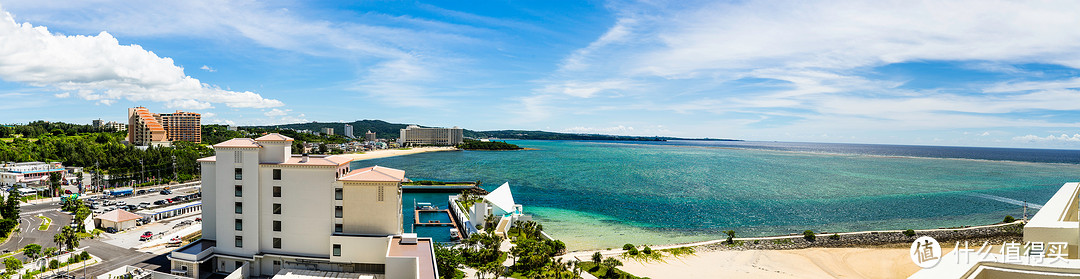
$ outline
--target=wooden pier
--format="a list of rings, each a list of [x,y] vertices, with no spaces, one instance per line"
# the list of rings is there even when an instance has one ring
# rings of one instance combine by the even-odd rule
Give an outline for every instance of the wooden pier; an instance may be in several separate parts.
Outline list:
[[[414,214],[414,224],[418,226],[451,226],[456,229],[459,227],[456,221],[450,213],[448,209],[415,209]],[[424,223],[420,222],[420,217],[421,213],[443,213],[447,215],[451,222],[442,223],[444,222],[428,222]]]

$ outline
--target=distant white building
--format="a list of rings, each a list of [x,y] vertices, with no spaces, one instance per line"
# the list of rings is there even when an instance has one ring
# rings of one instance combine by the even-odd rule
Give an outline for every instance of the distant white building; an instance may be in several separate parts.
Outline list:
[[[344,127],[343,132],[343,136],[350,138],[355,138],[353,128],[353,126],[349,124],[345,124]]]
[[[52,162],[48,163],[42,162],[9,162],[0,164],[0,185],[8,186],[18,184],[44,184],[48,182],[50,173],[58,173],[62,175],[62,180],[65,169],[60,162]]]
[[[321,134],[324,135],[329,136],[334,135],[334,129],[332,128],[322,128],[321,130]]]
[[[400,136],[398,140],[403,146],[418,145],[455,146],[463,142],[463,129],[456,126],[452,128],[423,128],[416,125],[411,125],[404,129],[400,129]]]
[[[173,273],[201,279],[210,274],[237,274],[236,279],[252,277],[265,278],[281,274],[282,270],[310,270],[320,274],[341,273],[367,274],[377,278],[438,278],[432,240],[402,232],[401,182],[406,180],[404,171],[377,166],[354,170],[350,168],[351,159],[341,156],[292,155],[292,139],[278,134],[270,134],[256,139],[236,138],[214,145],[215,156],[199,159],[202,172],[202,239],[173,251],[169,256]]]

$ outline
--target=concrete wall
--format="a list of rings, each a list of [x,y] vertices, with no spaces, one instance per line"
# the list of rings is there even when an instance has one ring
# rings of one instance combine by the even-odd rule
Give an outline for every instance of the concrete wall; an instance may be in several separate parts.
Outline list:
[[[401,183],[391,182],[344,182],[343,187],[343,219],[344,233],[363,234],[379,234],[386,235],[402,233]],[[379,189],[382,188],[383,200],[378,201]]]
[[[333,185],[336,180],[334,167],[297,166],[281,165],[264,165],[260,168],[259,211],[260,225],[258,229],[261,233],[260,246],[265,252],[318,257],[325,257],[330,254],[329,238],[333,230]],[[280,169],[282,173],[281,180],[276,181],[272,179],[273,169]],[[275,249],[272,244],[275,237],[282,239],[282,249]],[[274,220],[282,221],[282,231],[278,232],[273,231]],[[273,197],[273,189],[276,185],[281,187],[281,197]],[[273,214],[273,206],[276,203],[281,205],[281,214]]]
[[[1078,240],[1080,240],[1080,223],[1077,219],[1078,200],[1077,196],[1080,192],[1080,183],[1065,183],[1055,194],[1024,227],[1024,242],[1042,242],[1049,247],[1048,242],[1068,242],[1069,258],[1074,259],[1080,258],[1078,251]]]
[[[387,279],[414,279],[419,277],[419,270],[418,259],[414,257],[391,257],[386,257],[386,267],[385,274]]]
[[[216,193],[218,187],[216,187],[217,183],[216,173],[217,171],[215,162],[201,162],[202,190],[204,194],[201,198],[202,202],[203,210],[201,214],[202,220],[202,239],[217,240],[217,220],[216,215],[219,208],[216,196],[209,193]]]
[[[331,252],[330,260],[337,262],[380,264],[386,263],[385,254],[390,244],[390,237],[344,236],[336,235],[330,237],[330,244],[341,244],[341,256],[333,256]]]
[[[215,219],[217,243],[216,250],[223,253],[239,256],[251,256],[259,252],[259,209],[259,148],[215,148],[217,162],[215,168],[218,174],[215,178],[215,188],[213,193],[216,197],[217,215]],[[243,219],[243,231],[236,231],[234,225],[234,219]],[[234,180],[234,168],[242,168],[242,180]],[[236,185],[243,186],[242,197],[235,197],[234,190]],[[242,202],[242,214],[235,214],[235,202]],[[235,236],[241,236],[243,240],[242,247],[235,247]],[[234,152],[241,152],[242,156],[241,162],[236,162]],[[207,192],[204,188],[204,197]]]

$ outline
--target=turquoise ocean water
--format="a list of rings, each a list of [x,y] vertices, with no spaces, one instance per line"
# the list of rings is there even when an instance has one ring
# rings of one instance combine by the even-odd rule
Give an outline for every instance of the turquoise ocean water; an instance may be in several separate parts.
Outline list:
[[[1048,200],[1065,181],[1080,181],[1080,165],[1073,163],[1041,163],[1039,159],[1020,161],[892,156],[890,152],[868,151],[852,148],[816,152],[811,148],[785,150],[688,142],[660,143],[552,141],[509,141],[536,150],[436,152],[353,162],[355,167],[378,165],[403,169],[409,178],[466,181],[481,180],[488,191],[508,181],[517,202],[538,220],[549,234],[566,242],[571,250],[617,247],[624,243],[647,244],[667,244],[726,238],[721,231],[734,229],[738,236],[786,235],[809,229],[816,231],[853,231],[887,229],[918,229],[987,224],[1001,221],[1005,215],[1021,216],[1023,200],[1038,205]],[[420,194],[421,199],[446,202],[441,195]],[[416,195],[405,195],[406,211]],[[989,149],[974,151],[985,153],[997,152]],[[901,150],[905,147],[883,146]],[[1029,208],[1029,216],[1037,211]]]

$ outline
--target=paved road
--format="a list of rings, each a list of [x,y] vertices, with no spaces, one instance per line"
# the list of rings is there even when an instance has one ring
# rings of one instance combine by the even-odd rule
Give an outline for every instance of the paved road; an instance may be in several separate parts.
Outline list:
[[[20,217],[19,232],[12,235],[9,241],[0,246],[0,250],[6,250],[13,251],[23,247],[29,244],[36,243],[45,247],[54,247],[53,238],[60,228],[70,224],[72,220],[72,216],[66,213],[60,212],[54,208],[50,210],[38,210],[31,212],[24,212]],[[51,219],[53,223],[46,231],[42,231],[38,230],[43,220],[37,217],[39,214],[47,217]],[[18,259],[25,261],[26,257],[17,254]]]
[[[61,227],[71,224],[73,215],[59,211],[59,205],[56,201],[33,204],[25,204],[21,206],[19,232],[11,236],[8,241],[0,246],[0,250],[8,250],[13,251],[32,243],[36,243],[45,247],[56,247],[52,240]],[[146,269],[169,273],[170,264],[165,254],[158,255],[115,246],[96,239],[84,239],[80,241],[80,247],[85,247],[88,252],[102,259],[103,262],[87,268],[85,273],[88,279],[126,265],[130,265]],[[137,196],[121,198],[116,200],[122,200],[130,204],[137,204],[143,201],[152,201],[196,192],[196,188],[189,186],[175,190],[172,195],[161,195],[155,192]],[[49,217],[52,221],[52,225],[45,231],[37,230],[42,222],[38,215]],[[77,277],[83,277],[83,271],[77,270],[71,273]],[[13,256],[25,262],[26,257],[21,254]]]

